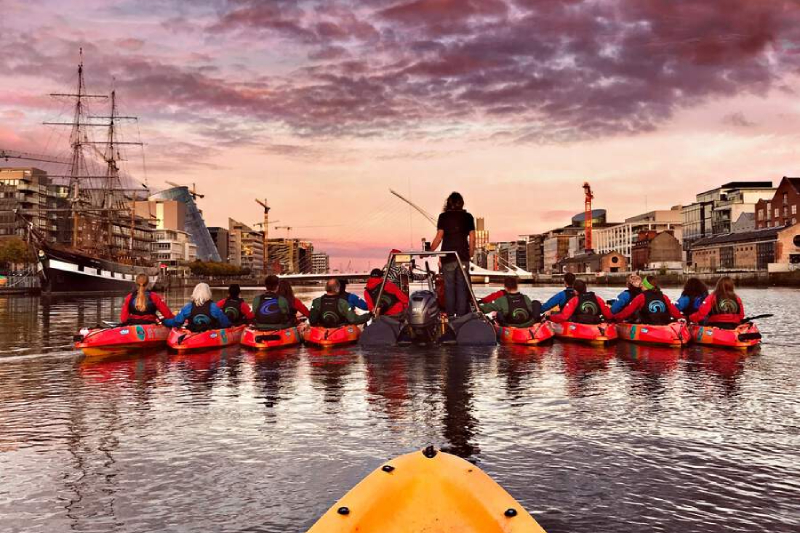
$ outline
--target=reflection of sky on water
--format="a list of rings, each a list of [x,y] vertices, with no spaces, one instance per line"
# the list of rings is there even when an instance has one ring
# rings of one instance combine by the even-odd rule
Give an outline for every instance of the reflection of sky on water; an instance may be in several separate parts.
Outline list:
[[[140,356],[90,360],[79,358],[68,345],[78,324],[112,319],[120,299],[72,299],[0,298],[0,468],[3,472],[0,512],[17,530],[50,531],[70,528],[126,531],[219,529],[281,531],[302,529],[364,475],[388,457],[432,444],[476,461],[536,515],[549,532],[642,530],[725,531],[730,529],[792,531],[798,516],[798,367],[785,316],[763,324],[768,340],[760,352],[749,355],[694,347],[682,351],[625,344],[604,348],[558,343],[542,348],[499,347],[492,349],[427,348],[422,350],[294,349],[262,355],[231,348],[188,356],[156,351]],[[782,291],[741,291],[752,313],[766,312],[777,302],[796,318],[800,304]],[[529,292],[540,298],[552,289],[536,288]]]

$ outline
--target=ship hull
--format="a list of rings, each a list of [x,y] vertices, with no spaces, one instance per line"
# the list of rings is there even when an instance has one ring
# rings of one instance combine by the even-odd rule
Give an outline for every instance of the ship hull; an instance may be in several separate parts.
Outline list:
[[[93,292],[122,293],[129,292],[132,288],[137,273],[146,273],[150,279],[151,287],[158,281],[158,269],[154,267],[139,267],[96,258],[82,254],[42,247],[39,251],[39,272],[42,291],[50,293],[76,293]]]

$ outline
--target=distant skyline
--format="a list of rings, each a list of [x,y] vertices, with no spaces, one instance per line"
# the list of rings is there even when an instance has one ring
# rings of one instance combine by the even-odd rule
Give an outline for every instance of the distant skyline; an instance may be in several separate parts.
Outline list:
[[[601,2],[590,0],[192,0],[0,0],[4,23],[0,38],[0,148],[63,154],[66,135],[40,123],[66,115],[64,105],[46,95],[73,87],[79,49],[83,47],[87,81],[91,92],[117,90],[124,112],[140,116],[139,127],[127,134],[146,142],[146,177],[137,154],[131,154],[129,170],[156,190],[167,180],[192,184],[207,196],[200,203],[209,226],[227,226],[228,216],[249,224],[261,221],[262,213],[254,198],[267,198],[280,225],[294,226],[290,236],[305,237],[330,254],[332,269],[352,259],[354,269],[381,263],[391,247],[419,246],[421,237],[433,237],[434,227],[387,192],[393,187],[436,216],[450,191],[461,191],[469,211],[484,218],[493,241],[563,226],[583,208],[582,182],[592,183],[596,204],[613,220],[692,201],[696,193],[733,180],[778,180],[785,175],[798,175],[800,135],[800,3],[788,0],[612,0]],[[288,231],[271,229],[271,235],[286,236]]]

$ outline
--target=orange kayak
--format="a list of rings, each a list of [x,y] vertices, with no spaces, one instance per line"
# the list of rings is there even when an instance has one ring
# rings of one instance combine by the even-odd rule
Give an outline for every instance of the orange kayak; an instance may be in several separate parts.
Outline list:
[[[244,329],[246,325],[241,325],[229,328],[208,330],[207,331],[194,333],[184,328],[174,328],[170,331],[167,343],[170,348],[180,351],[194,351],[218,348],[239,343]]]
[[[674,322],[666,325],[654,325],[623,323],[617,324],[616,328],[619,338],[623,340],[636,343],[675,347],[680,347],[688,344],[691,340],[691,334],[687,325],[685,322]]]
[[[304,339],[306,343],[321,347],[325,347],[341,345],[357,342],[361,333],[361,327],[357,325],[346,325],[334,328],[327,328],[319,326],[311,326],[304,332]]]
[[[532,516],[510,495],[478,467],[458,457],[429,448],[424,451],[407,454],[389,461],[366,477],[336,503],[309,529],[307,533],[480,533],[546,533]]]
[[[525,328],[495,325],[499,342],[505,344],[537,345],[551,340],[554,336],[554,332],[549,322],[541,322]]]
[[[160,347],[165,345],[170,331],[168,327],[157,324],[145,324],[143,325],[133,325],[108,328],[84,329],[74,337],[76,341],[75,348],[82,350],[86,356],[101,356],[148,348]]]
[[[713,346],[724,348],[741,349],[747,349],[755,347],[759,345],[762,337],[757,327],[754,323],[745,323],[731,330],[708,326],[691,325],[691,336],[695,342],[702,345]]]
[[[616,327],[612,324],[607,323],[595,324],[584,324],[572,322],[566,322],[562,323],[552,323],[552,327],[558,339],[594,344],[605,344],[616,341],[618,336]]]
[[[300,325],[296,327],[287,328],[279,330],[259,330],[252,327],[247,327],[244,331],[241,338],[241,344],[246,347],[258,350],[264,350],[275,349],[300,344],[303,339],[303,332],[307,326]]]

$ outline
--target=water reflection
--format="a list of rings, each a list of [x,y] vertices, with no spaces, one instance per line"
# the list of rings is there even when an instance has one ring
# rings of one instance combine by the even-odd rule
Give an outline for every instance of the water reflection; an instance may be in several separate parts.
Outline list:
[[[443,435],[447,442],[442,448],[443,450],[468,459],[481,452],[479,446],[473,441],[478,431],[478,421],[473,415],[473,389],[472,358],[468,357],[456,350],[447,350],[445,357],[444,401],[443,428]]]
[[[557,344],[553,348],[553,354],[560,356],[563,362],[563,370],[567,380],[567,389],[570,396],[578,398],[596,394],[599,381],[599,375],[609,371],[609,363],[616,356],[616,346],[593,346],[576,343],[566,342]]]
[[[256,393],[256,399],[261,400],[268,414],[268,419],[274,421],[276,415],[274,409],[281,399],[291,397],[295,390],[295,382],[298,365],[298,354],[296,349],[287,348],[266,353],[254,353],[250,356],[252,361],[254,374]]]

